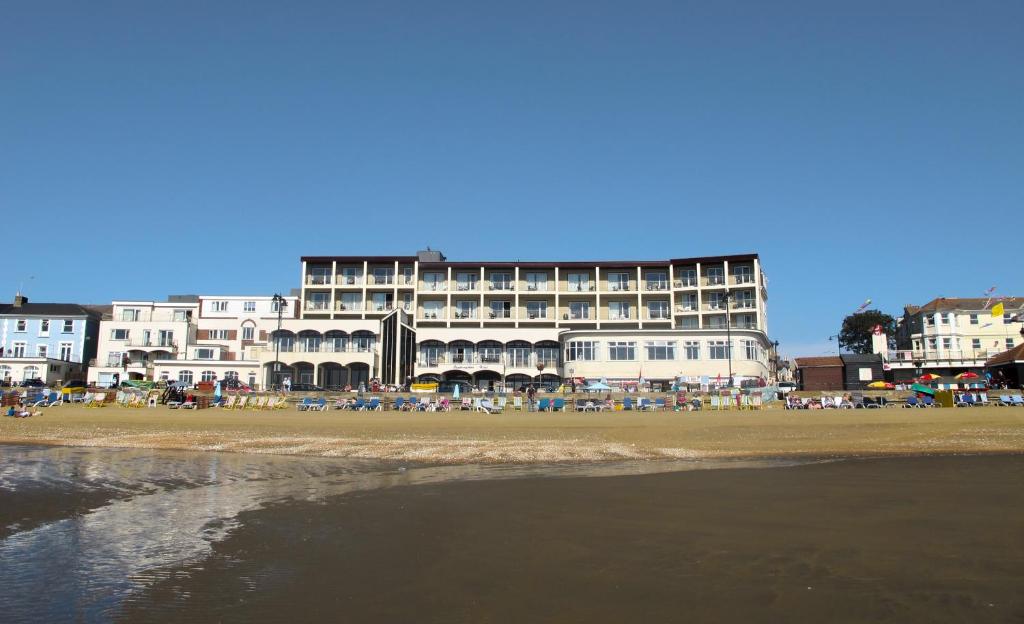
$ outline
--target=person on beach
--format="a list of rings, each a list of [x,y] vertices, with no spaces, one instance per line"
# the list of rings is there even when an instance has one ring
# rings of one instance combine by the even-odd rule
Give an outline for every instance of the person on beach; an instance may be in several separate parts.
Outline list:
[[[684,389],[679,389],[676,394],[676,411],[686,410],[686,393]]]
[[[529,411],[536,411],[536,390],[532,384],[527,388],[527,397],[529,405]]]

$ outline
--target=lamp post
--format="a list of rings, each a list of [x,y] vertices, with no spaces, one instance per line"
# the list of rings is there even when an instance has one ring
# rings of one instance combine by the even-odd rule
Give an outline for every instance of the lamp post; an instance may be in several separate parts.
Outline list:
[[[272,298],[272,303],[276,306],[277,312],[277,329],[275,333],[275,349],[274,374],[274,379],[275,385],[279,382],[280,364],[279,358],[280,348],[280,335],[282,320],[283,309],[287,306],[287,300],[279,294],[275,293]]]
[[[840,354],[841,354],[842,344],[841,340],[840,335],[834,335],[827,337],[830,342],[834,339],[835,339],[838,345],[838,349]]]
[[[773,347],[773,353],[774,373],[775,381],[778,382],[778,377],[780,365],[780,359],[778,353],[779,342],[780,341],[776,340],[771,343]]]
[[[537,382],[539,387],[542,381],[542,373],[545,367],[545,365],[542,361],[538,361],[536,365],[536,369],[538,370],[538,380]]]

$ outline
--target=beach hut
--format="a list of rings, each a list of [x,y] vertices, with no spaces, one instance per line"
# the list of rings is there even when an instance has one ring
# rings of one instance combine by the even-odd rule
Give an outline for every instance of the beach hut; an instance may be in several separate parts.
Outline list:
[[[826,356],[824,357],[803,357],[795,359],[797,370],[797,378],[800,383],[801,390],[811,391],[832,390],[843,390],[843,360],[837,356]]]
[[[883,362],[879,354],[844,354],[840,356],[843,364],[844,389],[849,390],[865,390],[871,382],[884,380]]]

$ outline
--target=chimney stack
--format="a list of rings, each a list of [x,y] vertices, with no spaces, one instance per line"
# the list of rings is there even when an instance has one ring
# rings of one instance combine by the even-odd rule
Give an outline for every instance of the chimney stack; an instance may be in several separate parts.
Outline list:
[[[13,307],[18,308],[22,307],[24,304],[28,303],[28,297],[23,296],[19,291],[14,298],[13,303]]]

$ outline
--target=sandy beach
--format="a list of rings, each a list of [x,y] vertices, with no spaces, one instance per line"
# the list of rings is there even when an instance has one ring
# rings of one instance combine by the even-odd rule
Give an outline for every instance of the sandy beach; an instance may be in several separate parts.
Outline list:
[[[171,410],[164,407],[132,409],[115,406],[94,409],[66,405],[49,408],[31,419],[0,418],[0,443],[222,451],[445,463],[592,461],[627,459],[675,459],[824,456],[896,456],[961,453],[1016,453],[1024,451],[1024,409],[996,407],[972,408],[789,411],[783,410],[626,413],[529,413],[508,411],[495,415],[463,411],[428,413],[388,412],[300,412],[295,409],[273,411]]]

